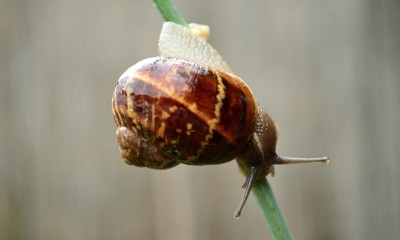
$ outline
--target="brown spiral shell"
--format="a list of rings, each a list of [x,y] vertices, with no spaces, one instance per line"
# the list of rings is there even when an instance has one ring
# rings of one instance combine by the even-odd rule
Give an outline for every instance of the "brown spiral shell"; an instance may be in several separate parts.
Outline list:
[[[257,113],[256,103],[250,90],[244,82],[236,76],[181,59],[158,57],[144,59],[128,69],[119,79],[112,98],[112,108],[117,129],[117,139],[120,146],[120,151],[125,162],[136,166],[160,169],[170,168],[180,163],[192,165],[202,165],[223,163],[234,159],[243,149],[248,142],[254,130]]]

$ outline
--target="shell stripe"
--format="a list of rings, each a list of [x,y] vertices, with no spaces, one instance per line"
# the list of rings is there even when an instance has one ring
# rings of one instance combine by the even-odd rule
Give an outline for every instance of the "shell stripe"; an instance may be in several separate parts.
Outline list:
[[[121,108],[120,110],[119,107],[117,103],[116,97],[116,93],[114,91],[112,102],[112,109],[115,121],[119,127],[119,125],[123,125],[124,121],[120,113],[121,112]]]
[[[214,112],[215,118],[212,119],[207,121],[207,124],[210,126],[208,135],[206,135],[205,140],[201,143],[202,149],[204,149],[212,138],[213,136],[213,130],[216,130],[218,125],[217,125],[220,121],[222,105],[223,105],[223,101],[225,97],[225,86],[223,83],[221,76],[212,72],[217,78],[218,83],[217,87],[218,91],[217,97],[216,95],[217,102],[215,106]],[[226,133],[223,131],[219,131],[224,137],[224,138],[228,140],[228,142],[233,142],[232,136],[223,133]]]
[[[137,120],[136,115],[134,111],[134,105],[131,97],[126,97],[126,106],[122,105],[120,105],[120,111],[118,111],[119,118],[121,119],[125,119],[127,117],[122,117],[121,114],[122,112],[124,115],[128,115],[129,118],[137,129],[141,129],[141,125],[135,120]],[[126,88],[126,93],[128,94],[133,91],[131,89],[128,84]],[[125,121],[124,121],[125,123],[127,122]],[[117,102],[116,104],[118,104]]]

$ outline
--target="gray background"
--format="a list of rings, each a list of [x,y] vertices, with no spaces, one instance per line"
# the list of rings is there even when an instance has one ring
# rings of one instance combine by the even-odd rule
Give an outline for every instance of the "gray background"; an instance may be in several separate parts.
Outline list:
[[[239,222],[232,217],[243,192],[240,187],[244,179],[239,173],[235,161],[217,166],[194,167],[181,166],[163,172],[126,166],[119,157],[111,111],[111,95],[117,79],[126,68],[143,58],[157,55],[156,45],[162,19],[150,1],[58,0],[0,0],[0,239],[271,239],[256,202],[251,195]],[[253,0],[193,1],[175,0],[175,4],[188,21],[209,24],[212,30],[210,41],[228,61],[237,75],[246,80],[261,103],[267,107],[280,128],[278,151],[284,155],[301,156],[330,155],[332,164],[277,166],[277,177],[269,179],[295,239],[396,239],[400,234],[400,171],[399,166],[400,146],[400,1]]]

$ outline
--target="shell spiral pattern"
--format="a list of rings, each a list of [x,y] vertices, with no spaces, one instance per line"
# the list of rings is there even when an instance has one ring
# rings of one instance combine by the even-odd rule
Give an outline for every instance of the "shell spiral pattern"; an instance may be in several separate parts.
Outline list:
[[[248,142],[254,129],[257,115],[257,107],[252,93],[245,83],[237,77],[211,68],[181,59],[158,57],[143,60],[129,68],[119,79],[112,98],[112,108],[117,129],[117,139],[120,146],[120,151],[125,162],[136,166],[160,169],[170,168],[180,163],[192,165],[202,165],[223,163],[231,160],[240,153]]]

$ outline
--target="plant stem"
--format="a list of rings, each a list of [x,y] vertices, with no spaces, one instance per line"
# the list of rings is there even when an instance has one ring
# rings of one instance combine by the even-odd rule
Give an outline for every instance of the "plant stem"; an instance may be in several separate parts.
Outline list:
[[[188,27],[188,23],[185,20],[179,13],[174,6],[170,0],[153,0],[154,3],[161,14],[164,20],[164,21],[168,21],[176,23],[186,27]]]
[[[257,200],[262,211],[268,226],[268,228],[272,235],[274,240],[283,240],[292,239],[292,237],[281,212],[278,204],[275,198],[271,188],[266,177],[261,179],[260,179],[255,182],[252,189],[253,193]]]
[[[278,203],[277,203],[271,188],[266,178],[261,179],[256,181],[252,189],[253,193],[257,200],[259,204],[267,223],[269,229],[272,235],[274,240],[282,240],[293,239],[286,224],[280,211]],[[170,21],[179,24],[188,28],[188,24],[175,8],[170,0],[152,0],[161,14],[165,21]]]

